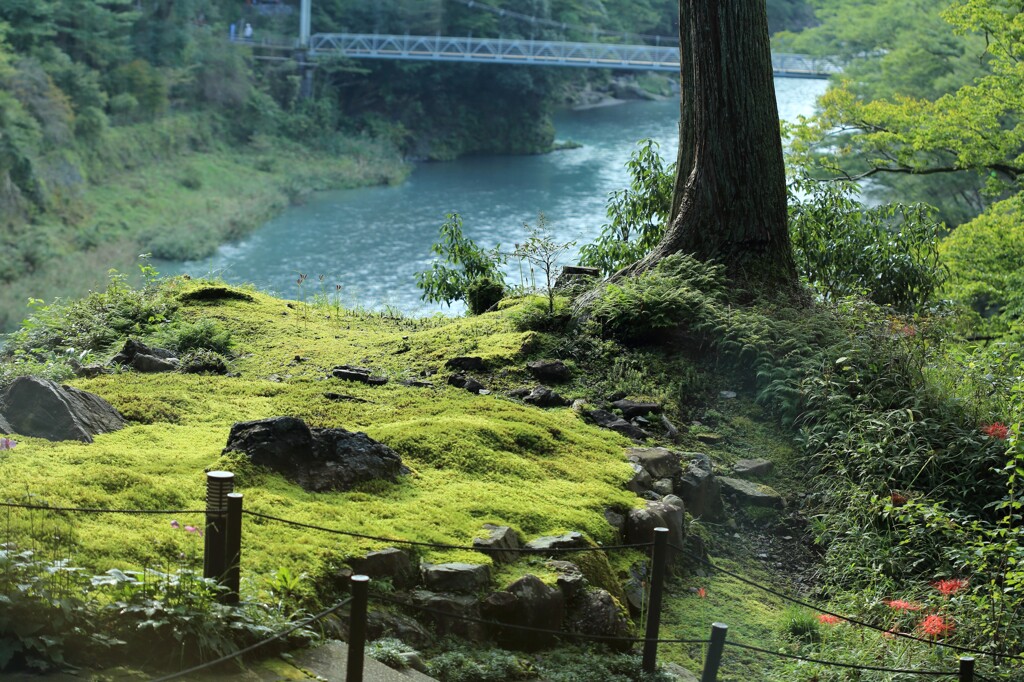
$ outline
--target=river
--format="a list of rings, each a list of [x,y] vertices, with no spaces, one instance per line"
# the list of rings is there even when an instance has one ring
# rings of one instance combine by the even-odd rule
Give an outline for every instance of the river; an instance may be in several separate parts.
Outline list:
[[[296,297],[298,273],[307,273],[306,295],[320,291],[319,275],[324,275],[323,287],[331,293],[341,284],[343,305],[378,309],[386,306],[414,315],[450,309],[423,303],[414,282],[414,273],[428,268],[432,259],[430,248],[447,213],[458,212],[463,218],[465,234],[484,248],[500,244],[511,252],[514,243],[525,237],[524,223],[536,224],[539,212],[544,214],[553,237],[560,242],[586,243],[596,237],[605,221],[605,203],[609,193],[624,188],[629,181],[624,165],[640,139],[650,138],[660,143],[663,155],[673,161],[677,139],[678,101],[636,102],[561,113],[555,119],[557,140],[571,140],[583,146],[536,156],[476,156],[443,163],[420,163],[403,185],[323,192],[274,218],[242,240],[222,246],[211,258],[183,263],[157,263],[160,273],[220,277],[231,283],[253,283],[257,288],[291,298]],[[825,91],[826,80],[775,79],[780,116],[787,120],[812,112],[816,98]],[[461,312],[461,304],[454,304],[450,311]],[[519,280],[518,269],[510,281]]]

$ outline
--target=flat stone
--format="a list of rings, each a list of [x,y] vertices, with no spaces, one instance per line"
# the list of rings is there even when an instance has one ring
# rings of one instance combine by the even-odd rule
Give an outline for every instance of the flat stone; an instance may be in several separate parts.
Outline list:
[[[740,477],[753,476],[761,476],[769,474],[773,468],[773,462],[765,459],[741,459],[734,464],[733,469],[733,474]]]
[[[365,557],[352,558],[348,562],[355,574],[360,574],[375,578],[386,578],[391,580],[393,585],[399,589],[408,587],[415,584],[417,576],[416,566],[406,551],[396,548],[386,548],[382,550],[369,552]]]
[[[737,392],[728,390],[720,391],[720,397],[728,400],[737,398]]]
[[[531,393],[523,398],[524,403],[540,407],[563,407],[569,405],[569,401],[556,392],[549,388],[544,386],[538,386],[531,391]]]
[[[485,368],[485,361],[480,357],[463,356],[449,359],[445,364],[445,368],[466,371],[483,371]]]
[[[542,536],[529,542],[524,546],[528,549],[539,552],[543,552],[551,550],[562,550],[589,547],[590,545],[585,536],[578,532],[571,532],[561,536]]]
[[[597,425],[620,433],[636,440],[644,440],[649,437],[648,433],[642,429],[615,415],[605,410],[595,409],[581,413],[587,418]]]
[[[719,434],[711,432],[704,433],[698,434],[697,433],[696,438],[700,441],[707,444],[716,444],[722,441],[724,437]]]
[[[336,379],[354,381],[370,385],[385,385],[388,381],[387,377],[377,376],[373,376],[370,369],[366,368],[347,365],[343,365],[332,368],[331,372],[331,376]]]
[[[367,403],[368,401],[359,397],[331,392],[326,392],[323,396],[330,401],[342,402]]]
[[[460,374],[454,374],[448,378],[448,384],[460,388],[464,389],[470,392],[479,394],[480,391],[485,389],[485,386],[474,378]]]
[[[752,506],[776,508],[785,508],[785,502],[782,496],[776,491],[768,486],[730,477],[719,477],[718,480],[723,488],[723,493],[734,498],[738,503]]]

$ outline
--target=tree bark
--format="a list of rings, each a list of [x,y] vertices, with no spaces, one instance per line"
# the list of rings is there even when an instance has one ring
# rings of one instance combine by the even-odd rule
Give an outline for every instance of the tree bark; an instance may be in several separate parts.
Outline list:
[[[786,182],[764,0],[680,0],[681,98],[680,138],[672,215],[666,235],[654,250],[623,274],[635,274],[649,269],[667,255],[681,252],[725,264],[729,277],[755,287],[791,286],[797,279],[787,227]]]

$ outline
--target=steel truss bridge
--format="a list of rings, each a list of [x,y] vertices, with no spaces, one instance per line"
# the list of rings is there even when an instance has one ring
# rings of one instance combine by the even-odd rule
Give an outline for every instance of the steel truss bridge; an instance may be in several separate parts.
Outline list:
[[[508,64],[646,71],[679,72],[681,55],[677,47],[509,39],[340,33],[309,35],[308,57],[336,55],[352,58]],[[840,67],[831,61],[798,54],[772,53],[772,64],[775,75],[780,77],[825,78],[841,71]]]

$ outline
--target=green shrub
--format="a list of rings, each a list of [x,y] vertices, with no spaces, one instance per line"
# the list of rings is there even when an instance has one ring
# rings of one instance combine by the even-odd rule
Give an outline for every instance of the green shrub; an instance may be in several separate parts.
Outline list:
[[[447,214],[447,220],[440,229],[442,241],[431,245],[432,252],[444,258],[440,261],[435,258],[430,270],[416,272],[416,286],[423,291],[422,298],[433,303],[443,302],[450,306],[456,300],[468,300],[470,288],[475,287],[481,296],[486,288],[493,291],[495,284],[504,283],[504,277],[500,269],[505,260],[497,246],[491,250],[482,249],[463,234],[461,217],[457,213]],[[489,280],[492,285],[477,284],[477,280]],[[481,306],[487,298],[482,296],[478,302]]]
[[[369,643],[366,648],[366,654],[375,660],[394,669],[402,670],[408,667],[406,655],[415,651],[401,641],[394,638],[382,638]]]
[[[471,314],[478,315],[495,309],[504,296],[506,291],[504,284],[489,277],[481,277],[472,281],[467,285],[465,299]]]
[[[427,665],[429,675],[436,678],[441,682],[507,682],[534,678],[532,668],[528,662],[509,652],[494,649],[473,651],[462,647],[458,647],[430,659]]]
[[[208,318],[202,318],[194,322],[175,322],[164,328],[154,337],[154,341],[182,353],[193,351],[211,351],[216,353],[225,354],[229,352],[232,342],[231,333],[218,322]]]
[[[935,301],[936,293],[949,274],[939,258],[938,243],[942,226],[936,220],[933,209],[924,205],[886,204],[869,208],[855,200],[856,186],[849,183],[827,183],[799,179],[790,187],[789,208],[790,230],[796,262],[801,276],[828,301],[855,294],[865,294],[876,303],[893,307],[903,313],[922,311]]]

